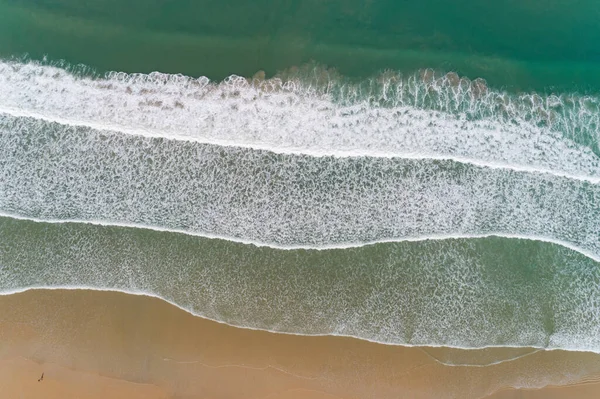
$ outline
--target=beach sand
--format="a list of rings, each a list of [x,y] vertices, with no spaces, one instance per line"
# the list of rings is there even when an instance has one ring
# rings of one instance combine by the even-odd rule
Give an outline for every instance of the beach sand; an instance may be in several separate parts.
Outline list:
[[[280,334],[237,328],[196,317],[157,298],[112,292],[80,290],[33,290],[0,297],[0,391],[5,398],[244,398],[262,399],[405,398],[472,398],[489,397],[495,399],[524,398],[595,398],[600,396],[600,356],[593,353],[537,350],[530,348],[496,348],[476,350],[390,346],[344,337],[310,337]],[[45,379],[38,381],[43,371]]]

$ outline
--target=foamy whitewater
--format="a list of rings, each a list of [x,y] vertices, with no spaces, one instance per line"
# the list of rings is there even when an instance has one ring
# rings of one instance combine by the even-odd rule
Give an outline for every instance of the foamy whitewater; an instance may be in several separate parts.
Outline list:
[[[269,80],[232,77],[219,83],[177,75],[111,73],[103,77],[90,77],[74,69],[4,60],[0,64],[0,216],[0,291],[12,291],[34,286],[82,286],[152,293],[202,316],[240,326],[295,333],[348,335],[387,343],[465,347],[528,346],[600,351],[600,270],[600,212],[599,99],[575,94],[515,95],[492,91],[483,81],[427,71],[408,77],[388,72],[364,82],[353,82],[313,66]]]
[[[72,126],[81,126],[124,133],[266,150],[277,153],[293,153],[317,156],[358,156],[456,160],[464,163],[517,170],[538,171],[595,182],[600,181],[600,161],[598,157],[600,138],[600,102],[596,97],[569,95],[552,95],[544,97],[534,94],[516,96],[488,90],[483,80],[472,81],[450,73],[436,79],[433,71],[425,71],[418,77],[387,73],[365,82],[353,83],[314,66],[288,75],[286,79],[254,80],[233,76],[220,83],[213,83],[203,77],[196,79],[180,75],[111,73],[104,77],[93,79],[54,66],[43,66],[35,62],[23,63],[0,61],[0,112],[16,116],[29,116]]]

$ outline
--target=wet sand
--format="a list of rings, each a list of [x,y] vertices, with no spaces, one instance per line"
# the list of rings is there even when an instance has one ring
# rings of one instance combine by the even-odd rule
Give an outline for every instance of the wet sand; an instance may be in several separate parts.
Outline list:
[[[81,290],[35,290],[0,297],[0,385],[4,396],[12,398],[246,398],[322,399],[345,398],[489,398],[498,399],[521,398],[595,398],[600,396],[600,356],[596,354],[537,350],[529,348],[495,348],[483,350],[460,350],[444,348],[417,348],[383,345],[344,337],[309,337],[278,334],[237,328],[199,318],[156,298],[118,293]],[[45,379],[38,382],[42,371]]]

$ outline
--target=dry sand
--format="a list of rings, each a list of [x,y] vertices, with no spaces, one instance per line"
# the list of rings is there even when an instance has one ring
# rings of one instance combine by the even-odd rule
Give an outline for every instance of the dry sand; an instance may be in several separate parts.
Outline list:
[[[250,398],[254,399],[415,398],[595,398],[600,397],[600,386],[596,381],[600,373],[600,356],[595,354],[525,349],[496,348],[483,350],[462,350],[443,348],[417,348],[382,345],[344,337],[309,337],[278,334],[237,328],[201,319],[156,298],[118,293],[81,290],[35,290],[0,297],[0,398],[133,398]],[[38,382],[42,372],[45,378]]]

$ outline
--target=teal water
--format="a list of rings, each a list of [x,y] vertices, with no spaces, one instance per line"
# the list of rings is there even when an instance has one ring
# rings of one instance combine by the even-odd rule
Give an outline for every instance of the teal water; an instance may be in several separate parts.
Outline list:
[[[594,1],[558,2],[392,1],[193,1],[147,2],[0,1],[0,292],[9,293],[33,287],[86,287],[157,295],[198,315],[239,326],[291,333],[345,335],[393,344],[460,347],[514,346],[600,351],[600,50],[600,5]]]
[[[156,71],[208,77],[219,80],[231,74],[250,76],[260,69],[271,75],[283,69],[313,61],[336,68],[343,74],[358,77],[369,76],[383,69],[413,71],[422,67],[451,71],[473,78],[482,77],[495,86],[522,90],[599,91],[600,37],[596,22],[600,19],[600,7],[595,0],[526,2],[506,0],[485,3],[469,0],[386,1],[338,0],[325,2],[312,0],[278,1],[131,1],[26,1],[3,0],[0,4],[0,54],[7,56],[27,54],[36,59],[47,56],[55,60],[63,59],[72,64],[83,63],[100,71],[150,72]]]

